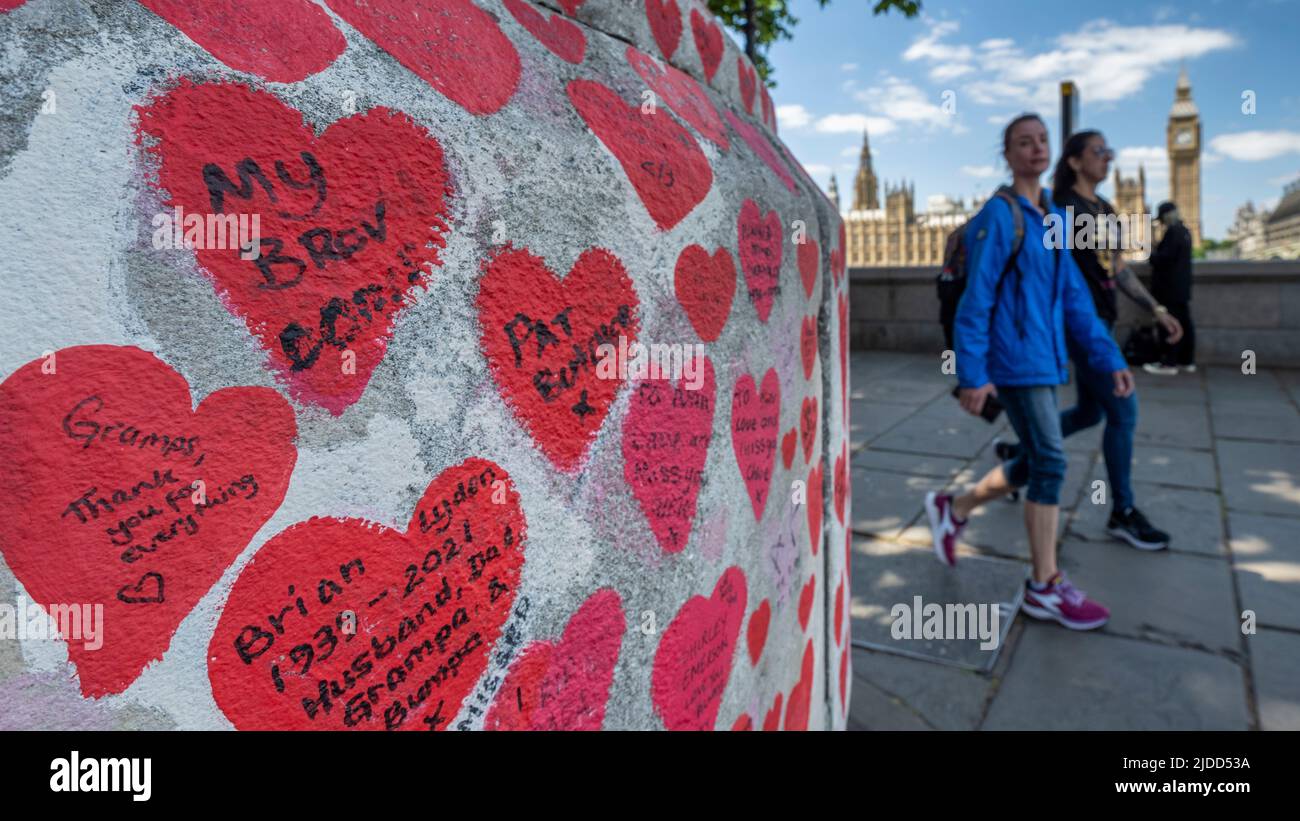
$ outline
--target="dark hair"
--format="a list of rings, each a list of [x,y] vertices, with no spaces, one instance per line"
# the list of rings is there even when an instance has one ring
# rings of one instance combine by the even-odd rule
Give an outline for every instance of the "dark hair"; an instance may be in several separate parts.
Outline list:
[[[1003,133],[1003,152],[1009,151],[1011,135],[1016,126],[1023,122],[1033,120],[1038,122],[1046,128],[1046,124],[1037,113],[1027,112],[1019,115],[1009,122]]]
[[[1092,138],[1103,136],[1099,130],[1083,130],[1074,133],[1065,141],[1061,156],[1054,169],[1052,185],[1053,200],[1057,204],[1062,204],[1064,198],[1073,187],[1077,179],[1077,173],[1070,165],[1068,160],[1082,155],[1088,143]]]

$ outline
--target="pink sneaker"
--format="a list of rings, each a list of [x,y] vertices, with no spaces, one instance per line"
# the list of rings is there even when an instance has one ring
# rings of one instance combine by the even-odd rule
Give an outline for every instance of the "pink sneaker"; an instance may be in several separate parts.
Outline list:
[[[1089,630],[1099,628],[1107,622],[1110,614],[1107,608],[1087,598],[1086,594],[1072,585],[1059,570],[1052,578],[1045,589],[1035,591],[1027,581],[1022,609],[1026,614],[1042,620],[1054,620],[1068,628],[1076,630]]]
[[[951,567],[956,565],[956,549],[957,539],[967,523],[965,520],[959,521],[952,515],[952,495],[929,492],[925,498],[925,507],[933,540],[934,549],[938,559]]]

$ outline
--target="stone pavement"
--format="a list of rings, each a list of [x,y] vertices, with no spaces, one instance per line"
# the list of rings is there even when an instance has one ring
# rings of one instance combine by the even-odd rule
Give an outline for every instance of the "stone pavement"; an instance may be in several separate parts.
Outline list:
[[[1109,506],[1093,503],[1094,489],[1107,478],[1100,456],[1101,424],[1066,441],[1071,463],[1062,495],[1061,564],[1078,586],[1109,607],[1113,618],[1099,631],[1080,633],[1018,615],[998,650],[980,650],[978,640],[894,639],[890,611],[897,603],[995,603],[1014,609],[1029,564],[1020,503],[999,500],[978,511],[965,531],[956,569],[948,569],[935,559],[921,503],[927,490],[967,489],[994,464],[991,440],[999,434],[1015,439],[1002,416],[994,426],[960,411],[935,357],[872,351],[854,354],[851,363],[853,515],[852,605],[854,656],[850,729],[1300,729],[1300,371],[1262,371],[1248,375],[1223,366],[1168,378],[1137,372],[1140,411],[1133,481],[1139,507],[1173,538],[1170,550],[1150,553],[1136,550],[1104,533]],[[1254,634],[1243,634],[1244,611],[1253,611]],[[1062,405],[1073,402],[1074,389],[1061,388]]]

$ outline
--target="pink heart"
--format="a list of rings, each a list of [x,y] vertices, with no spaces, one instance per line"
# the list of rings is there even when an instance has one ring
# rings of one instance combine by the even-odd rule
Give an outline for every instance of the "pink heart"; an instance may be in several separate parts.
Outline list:
[[[665,632],[656,652],[652,674],[652,701],[667,730],[714,730],[720,704],[729,678],[733,657],[746,608],[746,580],[740,568],[734,566],[727,569],[718,580],[711,597],[694,596],[683,605]]]
[[[645,0],[646,15],[654,37],[665,59],[670,59],[678,46],[683,27],[681,12],[675,0]]]
[[[733,448],[740,471],[750,497],[756,520],[761,520],[767,500],[775,459],[780,410],[780,383],[776,370],[772,367],[764,375],[760,389],[756,388],[753,377],[747,373],[738,378],[733,390],[731,427]]]
[[[620,597],[616,591],[606,588],[591,595],[570,619],[559,642],[541,641],[530,644],[511,667],[486,718],[484,728],[491,730],[535,730],[596,731],[601,727],[626,624]]]
[[[750,300],[754,305],[760,321],[766,322],[770,314],[775,298],[780,293],[779,276],[783,253],[783,237],[780,218],[774,209],[763,215],[757,203],[747,198],[742,204],[738,220],[738,248],[741,267],[744,274]]]
[[[623,427],[624,477],[641,507],[661,548],[667,553],[678,553],[687,546],[695,516],[698,494],[704,480],[703,470],[710,442],[716,398],[716,387],[713,367],[707,356],[703,361],[703,380],[696,390],[690,390],[683,377],[674,388],[667,379],[642,380],[635,388]]]
[[[566,61],[575,64],[582,63],[585,54],[586,40],[580,27],[566,20],[558,14],[552,14],[549,19],[545,17],[532,5],[524,0],[503,0],[506,7],[520,24],[550,51]]]

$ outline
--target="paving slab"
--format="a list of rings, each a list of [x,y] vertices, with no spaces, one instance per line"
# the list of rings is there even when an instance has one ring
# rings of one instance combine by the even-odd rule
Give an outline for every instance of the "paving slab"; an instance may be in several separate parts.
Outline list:
[[[1123,543],[1100,543],[1069,541],[1062,544],[1060,562],[1074,584],[1112,611],[1105,632],[1169,644],[1202,648],[1212,653],[1240,654],[1240,615],[1237,610],[1232,575],[1227,559],[1180,554],[1169,551],[1139,551]]]
[[[1210,491],[1134,482],[1133,486],[1136,505],[1156,527],[1168,532],[1171,538],[1170,549],[1177,552],[1186,552],[1209,556],[1226,556],[1226,541],[1224,537],[1223,518],[1219,495]],[[1069,535],[1089,542],[1120,543],[1106,532],[1106,525],[1114,505],[1112,492],[1108,485],[1106,489],[1106,504],[1093,504],[1091,492],[1083,493],[1069,524]],[[1104,463],[1099,459],[1088,480],[1088,488],[1096,481],[1108,481]]]
[[[1300,730],[1300,634],[1262,629],[1247,638],[1254,676],[1254,682],[1261,730]]]
[[[946,483],[943,478],[904,475],[898,473],[854,467],[851,472],[852,482],[852,531],[889,537],[896,535],[906,526],[915,520],[922,510],[925,494],[930,491],[942,490]]]
[[[931,550],[876,541],[855,543],[850,610],[854,645],[976,670],[990,670],[995,662],[1023,586],[1025,567],[1021,562],[983,557],[964,558],[955,569],[939,563]],[[897,606],[902,605],[915,614],[909,629],[932,603],[941,607],[987,604],[1000,607],[995,632],[991,610],[982,625],[998,637],[986,646],[975,633],[976,625],[965,633],[970,638],[927,638],[915,635],[895,638],[893,629]],[[921,611],[917,613],[918,598]]]
[[[869,446],[852,457],[852,466],[857,467],[906,473],[943,478],[951,478],[957,476],[967,464],[967,460],[957,458],[923,455],[881,450]]]
[[[1300,443],[1300,411],[1290,402],[1270,402],[1264,403],[1252,403],[1247,406],[1214,407],[1212,411],[1215,434],[1217,438],[1275,441]]]
[[[1219,440],[1216,445],[1225,501],[1230,510],[1267,513],[1300,517],[1300,445]]]
[[[998,690],[982,728],[994,730],[1246,730],[1250,725],[1242,668],[1227,659],[1208,653],[1092,632],[1074,632],[1053,624],[1027,623],[1007,673]]]
[[[850,402],[850,447],[855,451],[913,414],[918,406],[861,401]]]
[[[1243,608],[1253,610],[1260,624],[1284,627],[1300,630],[1300,519],[1255,515],[1230,510],[1228,523],[1233,560]]]
[[[858,675],[853,684],[847,727],[849,731],[924,731],[932,729],[918,713],[912,709],[901,699],[883,692]]]
[[[1143,445],[1134,449],[1132,477],[1134,481],[1214,490],[1218,488],[1213,454],[1209,451]]]
[[[923,717],[928,726],[942,730],[971,730],[977,727],[993,684],[989,676],[973,671],[883,652],[854,648],[854,671],[859,681],[864,681],[871,685],[860,689],[891,694]],[[852,696],[856,699],[859,689],[855,682]]]
[[[917,413],[894,427],[886,434],[871,443],[882,449],[973,459],[998,433],[999,428],[986,422],[981,418],[962,412],[954,400],[945,412]]]
[[[1148,396],[1139,403],[1138,424],[1134,434],[1134,441],[1139,447],[1148,445],[1209,450],[1212,444],[1208,414],[1203,404],[1180,403],[1165,401],[1151,401]]]

